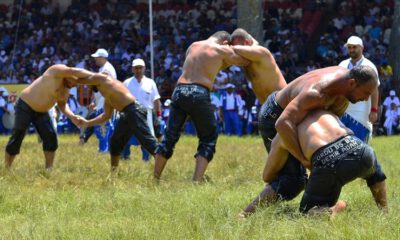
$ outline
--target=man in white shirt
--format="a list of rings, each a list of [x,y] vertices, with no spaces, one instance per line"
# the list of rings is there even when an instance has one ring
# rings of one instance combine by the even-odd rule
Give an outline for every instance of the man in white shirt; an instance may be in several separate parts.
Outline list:
[[[2,86],[1,88],[0,86],[0,134],[4,133],[5,131],[6,130],[1,121],[3,116],[6,112],[7,102],[6,100],[7,92],[6,88]]]
[[[226,90],[222,93],[221,98],[221,106],[223,115],[224,127],[224,133],[227,135],[237,135],[242,136],[242,129],[241,122],[239,114],[243,106],[242,101],[243,103],[241,96],[235,92],[235,85],[229,82],[226,86]]]
[[[94,132],[99,140],[99,152],[104,153],[108,152],[109,148],[109,139],[112,133],[113,120],[109,120],[105,125],[92,127],[87,128],[84,132],[80,137],[80,144],[84,144],[90,137]],[[96,65],[99,67],[99,73],[105,74],[112,77],[112,78],[117,79],[117,75],[115,69],[111,63],[107,59],[109,55],[105,49],[101,48],[91,55],[95,60]],[[104,112],[104,98],[99,91],[98,93],[97,88],[93,88],[93,101],[89,107],[92,112],[88,118],[90,119],[95,117],[99,115]]]
[[[374,92],[370,97],[368,101],[364,101],[358,102],[354,104],[350,103],[344,115],[341,120],[348,128],[352,129],[356,137],[367,143],[369,139],[372,132],[372,123],[376,123],[378,116],[378,111],[379,93],[377,87]],[[346,68],[350,70],[357,66],[364,65],[372,67],[378,76],[379,76],[376,66],[368,59],[363,56],[363,43],[362,39],[356,36],[351,36],[347,41],[346,45],[350,58],[343,61],[338,65]],[[379,77],[378,79],[378,87],[379,85]]]
[[[383,103],[384,108],[385,106],[385,111],[391,108],[391,103],[394,103],[396,107],[396,109],[400,106],[400,102],[398,96],[397,98],[395,90],[390,90],[389,94],[390,95],[386,97]]]
[[[132,94],[136,97],[139,102],[147,111],[147,122],[151,132],[155,137],[160,138],[161,136],[160,126],[161,114],[161,109],[160,96],[156,85],[153,79],[148,78],[144,75],[145,71],[145,63],[142,59],[138,58],[133,60],[132,65],[132,70],[133,76],[125,80],[123,84],[127,87]],[[132,137],[125,147],[122,155],[122,159],[129,159],[130,151],[130,145],[139,145],[139,143],[135,136]],[[142,152],[143,154],[142,159],[146,161],[150,160],[150,154],[142,147]]]
[[[398,125],[399,115],[396,104],[393,101],[389,106],[385,113],[385,120],[383,125],[386,130],[386,134],[389,136],[394,134],[395,133],[394,128]]]

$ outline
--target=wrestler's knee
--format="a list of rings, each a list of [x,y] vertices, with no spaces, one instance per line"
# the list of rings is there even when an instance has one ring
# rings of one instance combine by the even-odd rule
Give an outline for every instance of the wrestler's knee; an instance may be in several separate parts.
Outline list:
[[[13,131],[9,141],[6,147],[6,152],[11,155],[15,155],[19,154],[21,144],[25,135],[25,130],[17,129],[13,129]]]
[[[372,168],[373,170],[371,174],[366,176],[365,178],[367,182],[367,185],[370,186],[375,185],[376,183],[384,181],[386,178],[386,176],[383,171],[380,164],[376,158],[376,156],[374,153],[374,165]]]
[[[156,154],[160,154],[167,159],[171,158],[171,157],[173,153],[173,148],[168,148],[165,142],[163,141],[156,147],[155,152]]]
[[[162,141],[158,145],[155,150],[155,154],[160,154],[167,159],[171,158],[172,155],[174,150],[175,145],[179,139],[180,137],[180,132],[179,128],[176,127],[166,128],[165,134]]]
[[[173,130],[169,129],[166,129],[165,134],[163,141],[165,140],[165,145],[173,145],[179,140],[180,136],[180,132],[178,131]]]
[[[288,201],[293,199],[299,195],[305,188],[306,183],[306,179],[304,178],[295,177],[289,176],[280,176],[278,180],[276,181],[277,183],[275,189],[274,189],[282,200],[286,200]],[[271,186],[274,187],[274,183],[271,183]]]
[[[365,149],[363,154],[361,158],[361,171],[362,177],[368,176],[372,175],[375,170],[374,163],[375,165],[376,160],[376,156],[373,149],[371,147],[367,146]]]
[[[47,151],[52,152],[56,151],[58,147],[58,143],[57,136],[55,132],[50,132],[43,136],[43,151]]]
[[[300,213],[307,214],[310,209],[315,206],[315,204],[312,200],[312,197],[308,194],[305,192],[300,202],[299,211]]]
[[[217,139],[217,134],[215,134],[209,139],[207,141],[203,139],[204,140],[200,140],[196,155],[194,157],[201,156],[205,158],[210,162],[213,158],[215,152]]]

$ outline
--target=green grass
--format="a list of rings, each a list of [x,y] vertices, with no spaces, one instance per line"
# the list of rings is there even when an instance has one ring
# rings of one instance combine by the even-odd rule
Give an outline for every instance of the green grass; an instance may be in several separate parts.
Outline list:
[[[260,138],[252,137],[241,138],[220,136],[215,157],[207,172],[210,182],[200,185],[191,184],[191,178],[194,167],[194,155],[197,145],[197,139],[192,137],[184,137],[178,142],[175,153],[167,165],[159,184],[152,181],[153,159],[151,164],[142,163],[140,149],[132,146],[132,161],[121,161],[118,176],[109,176],[109,156],[97,153],[97,140],[92,138],[84,147],[78,146],[78,136],[60,136],[57,154],[53,171],[49,173],[43,172],[44,160],[41,149],[35,136],[27,136],[23,144],[20,155],[15,159],[12,172],[6,172],[2,162],[0,172],[0,239],[378,239],[400,239],[400,181],[399,137],[373,139],[372,143],[388,177],[387,181],[390,212],[386,215],[378,210],[366,185],[362,180],[357,180],[344,187],[341,198],[347,202],[348,210],[330,222],[327,217],[318,217],[314,218],[302,216],[297,212],[300,196],[294,200],[267,207],[259,211],[247,220],[239,220],[235,217],[258,193],[265,186],[260,178],[266,155]],[[8,138],[0,136],[0,145],[4,148]]]

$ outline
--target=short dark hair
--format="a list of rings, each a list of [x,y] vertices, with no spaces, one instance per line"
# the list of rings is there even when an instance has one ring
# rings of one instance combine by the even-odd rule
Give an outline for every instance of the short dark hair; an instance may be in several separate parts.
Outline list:
[[[378,77],[377,74],[372,67],[364,65],[360,65],[353,68],[349,71],[348,77],[351,78],[355,79],[357,85],[362,85],[371,81],[375,82],[376,83],[378,82],[377,77]]]
[[[241,28],[237,28],[231,35],[231,41],[238,39],[243,40],[251,39],[250,34],[245,30]]]
[[[213,35],[209,36],[217,39],[220,41],[226,41],[224,40],[229,41],[230,39],[230,34],[228,32],[224,31],[217,31],[219,32],[215,32]]]

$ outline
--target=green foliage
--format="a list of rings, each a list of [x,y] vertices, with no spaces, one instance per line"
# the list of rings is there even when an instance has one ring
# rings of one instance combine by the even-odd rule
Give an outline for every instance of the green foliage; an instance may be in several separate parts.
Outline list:
[[[197,138],[183,136],[177,145],[175,153],[168,163],[159,183],[152,181],[153,162],[145,163],[141,161],[141,153],[138,147],[132,147],[132,161],[121,161],[118,174],[109,176],[109,156],[97,152],[97,141],[93,138],[84,146],[78,146],[78,136],[59,136],[59,145],[53,171],[49,173],[44,170],[44,157],[35,136],[27,136],[10,172],[6,171],[2,163],[0,171],[0,239],[261,239],[400,239],[400,203],[399,160],[400,138],[396,137],[373,139],[372,143],[388,177],[387,181],[390,210],[388,214],[381,213],[375,205],[370,193],[363,180],[357,180],[344,187],[341,198],[347,202],[348,210],[331,222],[326,216],[314,217],[302,216],[297,212],[300,196],[293,201],[276,204],[262,209],[246,220],[238,220],[237,215],[259,192],[264,186],[261,176],[266,154],[261,139],[257,137],[246,137],[242,138],[219,136],[217,152],[207,171],[208,183],[197,185],[190,182],[194,167],[194,155],[197,145]],[[0,145],[4,147],[8,139],[0,136]]]

